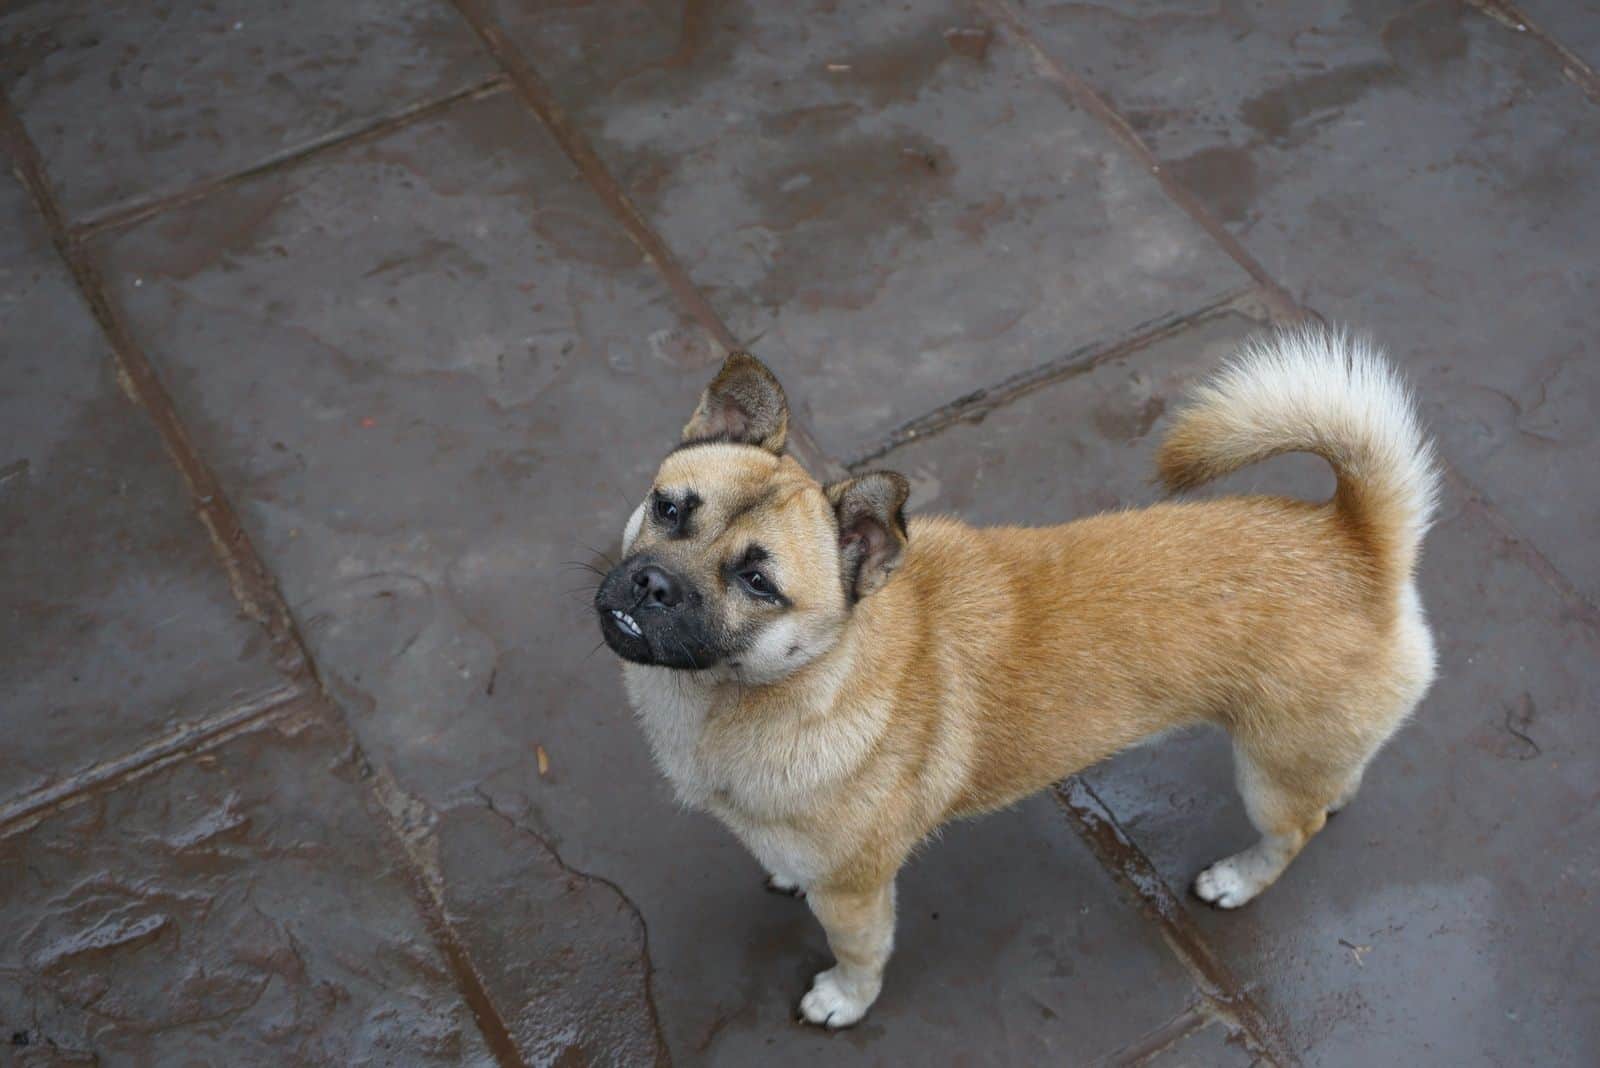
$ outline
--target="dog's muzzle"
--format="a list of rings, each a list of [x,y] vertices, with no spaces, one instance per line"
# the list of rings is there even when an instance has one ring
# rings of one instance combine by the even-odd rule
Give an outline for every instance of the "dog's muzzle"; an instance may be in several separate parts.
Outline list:
[[[605,643],[618,655],[631,662],[689,670],[708,668],[721,659],[704,624],[702,599],[692,587],[661,562],[645,558],[625,560],[607,575],[596,592],[595,605]]]

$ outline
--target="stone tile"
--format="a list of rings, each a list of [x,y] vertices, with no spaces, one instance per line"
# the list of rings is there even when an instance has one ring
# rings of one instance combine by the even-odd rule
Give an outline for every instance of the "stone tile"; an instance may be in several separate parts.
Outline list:
[[[462,88],[493,73],[492,65],[450,4],[433,1],[327,3],[305,0],[267,5],[241,0],[196,4],[170,2],[91,4],[47,0],[9,6],[0,16],[0,83],[41,149],[69,215],[77,218],[235,171]]]
[[[102,259],[130,319],[263,546],[317,659],[376,753],[430,800],[472,796],[471,785],[503,768],[531,768],[529,694],[592,726],[611,721],[626,747],[606,738],[595,759],[633,747],[634,726],[618,717],[581,716],[597,668],[610,676],[607,659],[582,660],[598,641],[581,566],[612,541],[690,412],[719,355],[706,337],[681,322],[666,288],[518,103],[508,95],[471,104],[382,141],[349,148],[291,174],[253,182],[122,235],[104,247]],[[574,753],[553,749],[553,779],[573,770]],[[484,724],[503,719],[514,729],[515,746]],[[576,643],[551,649],[544,627]]]
[[[1588,712],[1600,698],[1600,640],[1475,510],[1451,499],[1423,552],[1422,593],[1440,644],[1440,678],[1413,721],[1376,760],[1360,798],[1313,842],[1273,889],[1239,913],[1190,909],[1212,943],[1279,1016],[1308,1063],[1586,1063],[1600,1046],[1595,997],[1600,973],[1584,947],[1595,935],[1592,885],[1600,871],[1600,809],[1596,808],[1600,733]],[[919,505],[982,521],[1047,522],[1154,500],[1148,481],[1169,403],[1224,355],[1252,324],[1230,316],[1021,400],[983,421],[893,452],[881,462],[913,477]],[[1200,868],[1254,838],[1235,794],[1226,740],[1201,732],[1132,751],[1089,773],[1090,780],[1175,890],[1182,891]],[[1226,488],[1328,495],[1332,476],[1310,457],[1290,457],[1239,475]]]
[[[1021,1056],[1099,1053],[1175,1014],[1192,996],[1186,976],[1116,895],[1046,801],[950,835],[904,878],[902,948],[882,1008],[853,1036],[831,1039],[792,1023],[794,1006],[827,951],[805,906],[761,892],[761,872],[727,833],[673,805],[628,714],[611,654],[598,652],[585,563],[611,544],[710,374],[711,343],[680,320],[665,289],[514,102],[495,98],[280,178],[254,183],[117,238],[102,255],[131,318],[272,561],[330,686],[348,706],[371,754],[433,808],[448,902],[527,1054],[539,1060],[562,1044],[648,1051],[642,1024],[616,1036],[551,1032],[566,1016],[539,1008],[591,1000],[622,1021],[648,1021],[632,971],[597,989],[591,973],[565,972],[570,990],[554,989],[525,940],[573,938],[573,960],[617,959],[633,930],[622,904],[604,897],[572,903],[573,928],[540,919],[562,884],[619,886],[648,926],[655,1011],[676,1061],[835,1056],[870,1062],[920,1049],[931,1035],[967,1060],[988,1060],[997,1042]],[[486,799],[507,817],[507,825],[447,815]]]
[[[496,775],[556,806],[566,826],[529,825],[560,850],[569,831],[604,849],[606,825],[643,830],[627,806],[654,784],[640,739],[621,704],[609,654],[584,661],[598,640],[579,562],[610,541],[686,417],[707,377],[717,355],[706,337],[681,323],[667,289],[514,98],[477,101],[388,139],[335,153],[293,173],[249,183],[122,235],[103,248],[105,265],[135,326],[276,572],[328,684],[345,704],[375,761],[393,770],[403,788],[439,810],[503,797]],[[567,1021],[517,1015],[552,995],[512,939],[570,937],[576,954],[602,937],[571,928],[538,928],[538,904],[557,892],[535,880],[497,917],[480,906],[510,894],[516,872],[568,880],[533,834],[508,856],[446,863],[448,900],[460,911],[486,982],[536,1060],[561,1036],[548,1030]],[[441,856],[462,857],[456,837],[488,834],[475,823],[440,819]],[[567,1036],[578,1049],[614,1046],[616,1036],[584,1029]],[[636,963],[642,959],[642,931],[628,930]],[[637,776],[634,793],[615,782],[623,768]],[[585,892],[570,907],[599,909]],[[649,1019],[641,1000],[628,1019]]]
[[[889,6],[864,2],[693,6],[647,0],[618,8],[499,4],[504,23],[642,210],[724,316],[783,377],[805,421],[835,455],[852,455],[889,428],[987,383],[1169,313],[1199,306],[1245,283],[1245,278],[1092,119],[1066,102],[1034,72],[1024,48],[963,5]]]
[[[1029,5],[1030,19],[1046,48],[1108,93],[1164,160],[1238,235],[1274,276],[1322,314],[1373,329],[1413,375],[1446,453],[1590,599],[1600,598],[1600,561],[1588,533],[1600,526],[1600,497],[1579,492],[1600,460],[1600,376],[1595,314],[1600,288],[1593,250],[1600,241],[1600,110],[1560,73],[1543,46],[1462,4],[1436,0],[1416,4],[1360,2],[1216,5],[1164,0],[1125,10],[1064,2]]]
[[[201,1063],[487,1065],[494,1064],[422,921],[389,844],[381,840],[356,772],[334,735],[311,718],[296,716],[70,808],[0,843],[0,884],[6,888],[0,943],[0,1009],[13,1065]]]
[[[0,181],[0,341],[0,640],[0,707],[6,711],[6,755],[0,762],[0,804],[137,748],[157,736],[280,686],[260,629],[242,618],[203,528],[191,509],[188,492],[148,419],[122,395],[102,336],[34,214],[30,201],[7,171]]]

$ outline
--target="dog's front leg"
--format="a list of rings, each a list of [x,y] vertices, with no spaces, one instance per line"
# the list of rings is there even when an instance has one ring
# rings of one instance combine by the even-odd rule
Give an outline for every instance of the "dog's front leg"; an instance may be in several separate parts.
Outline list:
[[[883,970],[892,950],[895,916],[893,877],[866,887],[819,886],[808,889],[807,902],[825,929],[836,966],[818,974],[799,1008],[806,1021],[835,1029],[851,1026],[863,1017],[881,990]]]

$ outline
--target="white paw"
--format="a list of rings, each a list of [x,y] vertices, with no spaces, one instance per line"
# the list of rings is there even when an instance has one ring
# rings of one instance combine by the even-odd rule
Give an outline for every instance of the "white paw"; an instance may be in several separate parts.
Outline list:
[[[875,989],[869,992],[847,989],[837,976],[838,967],[817,974],[810,990],[803,998],[800,1005],[801,1015],[806,1021],[832,1029],[848,1027],[862,1019],[878,993]]]
[[[781,876],[773,874],[768,876],[765,883],[765,888],[772,892],[802,899],[805,895],[805,891],[797,882]]]
[[[1218,862],[1200,873],[1194,884],[1194,892],[1202,900],[1219,908],[1230,909],[1239,907],[1247,903],[1264,888],[1259,882],[1248,877],[1242,870],[1236,858],[1229,858]]]

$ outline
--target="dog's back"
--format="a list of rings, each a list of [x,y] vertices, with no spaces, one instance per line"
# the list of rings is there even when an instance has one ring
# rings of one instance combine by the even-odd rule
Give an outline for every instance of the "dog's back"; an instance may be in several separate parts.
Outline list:
[[[963,720],[944,729],[973,739],[973,760],[951,812],[964,814],[1004,805],[1150,734],[1207,719],[1233,732],[1246,801],[1268,847],[1229,859],[1221,875],[1201,881],[1201,895],[1221,905],[1241,904],[1270,882],[1324,819],[1352,796],[1368,761],[1415,707],[1434,676],[1433,645],[1411,577],[1437,492],[1434,462],[1402,384],[1377,354],[1343,334],[1306,328],[1277,335],[1248,348],[1196,393],[1160,449],[1160,474],[1175,489],[1193,487],[1279,453],[1308,450],[1330,461],[1339,479],[1335,497],[1324,505],[1271,497],[1233,497],[1107,514],[1052,528],[973,528],[948,520],[914,520],[903,571],[869,610],[874,630],[934,643],[919,658],[939,668],[903,676],[897,707]],[[875,651],[889,663],[903,659],[892,640]]]

